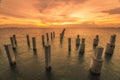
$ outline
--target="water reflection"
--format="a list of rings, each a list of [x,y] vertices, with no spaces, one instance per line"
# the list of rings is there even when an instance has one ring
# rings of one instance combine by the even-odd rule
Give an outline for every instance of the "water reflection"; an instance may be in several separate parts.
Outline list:
[[[46,71],[46,76],[47,80],[55,80],[54,77],[53,73],[51,72],[53,71]]]
[[[34,55],[37,55],[37,49],[34,49],[33,51]]]
[[[100,80],[100,76],[98,75],[94,75],[90,73],[88,75],[88,80]]]
[[[60,47],[62,48],[63,41],[60,41]]]
[[[17,64],[10,66],[11,70],[14,71],[17,69]]]
[[[18,53],[18,49],[17,48],[13,49],[13,50],[15,57],[16,57]]]
[[[36,36],[39,43],[41,40],[39,35],[41,34],[45,34],[47,32],[52,31],[49,29],[30,29],[22,30],[18,29],[12,30],[10,29],[8,33],[10,33],[10,35],[6,34],[6,32],[5,30],[1,30],[0,33],[5,35],[1,35],[2,43],[5,43],[9,41],[8,37],[15,32],[19,33],[17,34],[19,39],[18,40],[18,44],[19,42],[22,46],[15,51],[16,56],[17,54],[17,61],[17,65],[16,66],[12,66],[13,70],[13,72],[16,71],[16,72],[11,74],[8,70],[6,70],[8,67],[8,62],[5,54],[1,54],[3,55],[1,59],[0,57],[0,61],[2,61],[2,63],[0,66],[5,68],[0,68],[1,72],[0,74],[6,75],[6,79],[2,79],[4,80],[8,80],[9,78],[9,75],[13,75],[15,74],[17,75],[15,76],[10,77],[13,80],[15,78],[19,79],[17,78],[22,75],[18,74],[16,74],[17,71],[17,67],[18,67],[19,72],[23,74],[25,78],[20,80],[26,80],[26,78],[30,80],[36,80],[36,78],[40,80],[72,80],[76,79],[77,80],[81,80],[81,78],[83,78],[82,80],[104,80],[102,79],[111,80],[109,79],[114,80],[117,78],[118,80],[117,71],[118,73],[120,72],[119,67],[120,57],[119,59],[119,54],[115,55],[114,56],[112,60],[112,56],[107,55],[106,57],[105,55],[105,62],[104,67],[102,70],[102,74],[99,76],[95,76],[91,74],[89,74],[89,70],[88,70],[90,62],[90,61],[95,54],[95,47],[93,50],[92,44],[94,36],[98,33],[101,35],[100,44],[100,45],[105,47],[107,42],[108,42],[109,38],[108,36],[114,32],[115,32],[114,30],[108,31],[110,30],[92,30],[74,29],[70,29],[65,33],[65,37],[63,42],[59,42],[59,36],[58,38],[60,31],[59,29],[55,29],[57,37],[52,41],[53,45],[52,50],[53,51],[52,56],[52,62],[54,66],[53,67],[54,71],[55,69],[54,75],[53,72],[45,72],[44,61],[44,47],[41,45],[37,45],[38,53],[36,53],[37,51],[33,52],[32,48],[28,48],[26,44],[26,39],[18,36],[23,36],[20,32],[24,33],[22,34],[30,33],[31,36]],[[76,40],[72,41],[72,43],[74,46],[75,47],[71,46],[73,51],[70,52],[69,53],[66,49],[68,48],[67,39],[69,37],[75,39],[77,34],[80,34],[81,36],[86,38],[86,52],[84,55],[77,53],[80,51],[76,50],[75,41]],[[117,45],[116,50],[118,53],[119,51],[119,45]],[[114,64],[115,65],[105,64],[107,63],[111,63],[111,60]],[[0,79],[1,79],[5,76],[0,75],[1,78]],[[118,38],[117,41],[120,42],[120,38]],[[1,47],[2,53],[4,53],[3,49]],[[67,57],[68,59],[69,60],[65,61]],[[62,49],[58,47],[60,47],[61,45]],[[33,54],[37,54],[38,55],[33,55]],[[120,33],[119,30],[118,33]],[[18,55],[18,53],[21,55]],[[21,52],[24,51],[26,52]],[[114,71],[114,76],[113,74]],[[40,76],[35,76],[38,75]],[[65,41],[67,42],[64,42]]]
[[[71,55],[71,51],[68,51],[68,59]]]
[[[109,64],[111,62],[112,56],[113,55],[109,55],[105,54],[104,58],[105,58],[106,63]]]
[[[79,63],[80,62],[85,62],[83,61],[84,59],[84,54],[78,54]]]

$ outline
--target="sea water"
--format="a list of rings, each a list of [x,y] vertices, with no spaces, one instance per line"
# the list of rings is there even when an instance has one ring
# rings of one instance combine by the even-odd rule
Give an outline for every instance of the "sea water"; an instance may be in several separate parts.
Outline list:
[[[60,44],[60,34],[63,29],[52,28],[46,29],[48,28],[24,28],[26,29],[20,28],[15,28],[9,29],[11,28],[6,28],[4,29],[0,29],[0,80],[120,80],[120,29],[90,29],[72,28],[66,29],[62,44]],[[104,61],[103,64],[102,68],[101,73],[99,76],[90,74],[89,67],[90,69],[90,64],[92,59],[95,55],[95,49],[93,49],[93,38],[97,35],[99,35],[100,40],[99,41],[99,46],[102,46],[104,49],[103,55],[102,57]],[[18,45],[17,49],[14,53],[16,58],[16,63],[17,63],[15,67],[11,67],[9,64],[7,56],[4,47],[5,44],[10,44],[10,37],[14,34],[15,34],[17,39]],[[51,46],[51,61],[52,71],[48,73],[45,69],[45,57],[44,48],[42,44],[42,35],[44,35],[46,39],[46,35],[47,31],[49,34],[49,39],[50,37],[49,43]],[[117,35],[116,40],[115,50],[113,55],[111,56],[105,56],[105,52],[106,44],[110,42],[110,37],[113,33]],[[76,50],[75,42],[78,34],[80,35],[80,39],[85,38],[85,44],[86,46],[84,55],[79,55],[78,50]],[[33,52],[32,47],[32,37],[36,37],[37,47],[37,52],[36,56]],[[30,42],[31,47],[29,49],[27,45],[26,35],[29,34],[30,38]],[[68,38],[71,38],[71,42],[72,48],[71,52],[68,51]],[[52,32],[55,31],[55,39],[51,40],[50,32]]]

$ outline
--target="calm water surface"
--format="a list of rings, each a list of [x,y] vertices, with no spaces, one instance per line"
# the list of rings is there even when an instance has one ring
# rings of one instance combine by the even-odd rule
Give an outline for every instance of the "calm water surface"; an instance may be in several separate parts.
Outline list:
[[[63,40],[63,44],[61,46],[60,44],[59,39],[60,31],[61,33],[62,29],[0,29],[0,80],[120,80],[120,29],[66,29],[65,35]],[[104,62],[102,68],[101,75],[99,76],[95,76],[90,74],[89,72],[89,68],[91,60],[95,54],[94,51],[93,46],[92,48],[93,38],[98,34],[100,38],[100,40],[99,45],[104,47],[104,51],[105,51],[106,44],[109,42],[110,36],[111,34],[115,34],[117,35],[116,44],[115,50],[113,56],[105,56],[105,54],[103,52],[103,58]],[[48,32],[50,37],[50,32],[52,32],[54,31],[56,32],[56,36],[54,40],[52,42],[50,39],[51,49],[51,59],[52,71],[51,73],[47,73],[45,70],[45,62],[44,49],[41,42],[41,35],[46,34],[44,33]],[[15,68],[10,67],[7,57],[4,47],[4,44],[10,44],[10,39],[8,38],[14,34],[16,34],[18,43],[17,51],[15,52],[16,60],[17,64]],[[80,38],[85,38],[86,40],[86,45],[85,54],[83,55],[79,55],[77,50],[76,52],[75,41],[75,40],[78,33],[80,36]],[[26,34],[29,34],[30,36],[30,40],[32,37],[36,37],[37,43],[37,55],[34,55],[32,49],[32,42],[31,44],[31,48],[29,48],[27,47],[26,38]],[[72,50],[70,54],[68,51],[68,37],[71,37],[72,39]]]

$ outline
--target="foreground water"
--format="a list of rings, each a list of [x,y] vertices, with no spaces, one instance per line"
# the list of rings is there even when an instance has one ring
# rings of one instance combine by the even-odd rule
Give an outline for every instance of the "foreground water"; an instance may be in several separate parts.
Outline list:
[[[62,29],[0,29],[0,80],[120,80],[120,29],[66,29],[65,35],[62,46],[60,44],[59,39],[60,31],[61,33]],[[89,68],[91,60],[95,54],[94,55],[94,50],[92,46],[93,40],[93,39],[97,33],[100,37],[100,40],[99,45],[104,47],[104,51],[105,51],[106,44],[109,42],[110,36],[111,34],[115,34],[117,35],[116,44],[115,50],[113,56],[105,56],[105,54],[103,52],[103,58],[104,62],[102,68],[101,75],[99,76],[95,76],[90,74],[89,72]],[[52,42],[50,39],[51,49],[51,59],[52,71],[51,73],[47,73],[45,70],[45,62],[44,49],[41,42],[41,35],[45,34],[47,32],[49,33],[54,31],[56,32],[56,36],[54,40]],[[4,47],[4,44],[10,44],[10,39],[8,38],[14,34],[16,34],[18,43],[17,51],[15,52],[16,60],[17,64],[15,68],[10,67],[7,57]],[[81,39],[83,36],[86,40],[86,45],[85,54],[83,55],[79,55],[78,52],[77,50],[76,52],[75,41],[77,34],[79,34]],[[37,43],[37,55],[34,55],[31,46],[30,50],[27,46],[26,39],[26,34],[29,34],[30,36],[30,40],[32,37],[36,37]],[[72,39],[72,50],[70,54],[68,51],[68,37],[71,37]],[[32,46],[32,42],[31,45]]]

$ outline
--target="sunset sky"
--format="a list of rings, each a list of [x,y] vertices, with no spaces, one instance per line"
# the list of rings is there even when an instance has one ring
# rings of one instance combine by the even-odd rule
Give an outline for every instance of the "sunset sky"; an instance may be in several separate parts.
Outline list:
[[[84,26],[108,27],[120,27],[120,0],[0,0],[0,25],[27,25],[46,26],[51,26],[62,25],[71,26]]]

